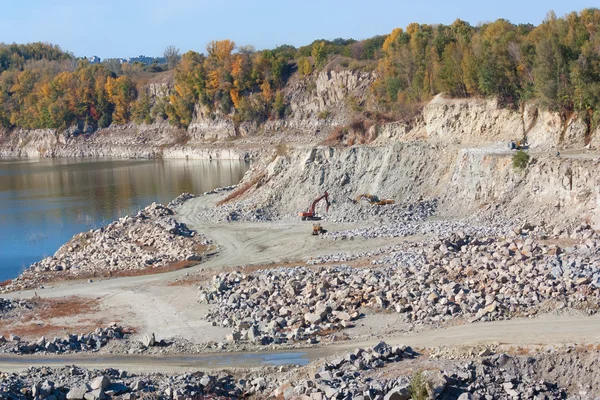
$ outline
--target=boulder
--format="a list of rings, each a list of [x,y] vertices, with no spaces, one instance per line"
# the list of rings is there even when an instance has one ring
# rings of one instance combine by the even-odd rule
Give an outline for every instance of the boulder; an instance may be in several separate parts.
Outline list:
[[[321,318],[319,314],[315,313],[306,313],[304,316],[304,320],[309,323],[312,324],[318,324],[320,321],[321,323]]]
[[[75,386],[70,389],[66,396],[67,400],[83,400],[85,395],[90,389],[87,384],[83,384],[81,385]]]
[[[107,398],[107,397],[103,390],[99,388],[98,389],[92,390],[92,391],[85,394],[84,397],[85,400],[103,400]]]
[[[110,384],[110,379],[103,375],[97,377],[92,381],[90,386],[92,390],[100,389],[103,390],[107,388]]]
[[[155,338],[155,334],[153,333],[149,335],[144,335],[142,342],[145,347],[151,347],[155,346],[156,341]]]
[[[384,400],[409,400],[411,397],[409,391],[409,385],[407,382],[407,384],[395,387],[384,396]]]

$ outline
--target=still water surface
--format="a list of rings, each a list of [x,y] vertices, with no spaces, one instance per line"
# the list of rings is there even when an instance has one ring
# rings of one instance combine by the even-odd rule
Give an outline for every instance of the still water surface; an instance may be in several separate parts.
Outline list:
[[[133,213],[154,201],[165,204],[183,192],[200,193],[219,187],[235,184],[240,180],[249,166],[243,161],[147,160],[90,159],[10,160],[0,160],[0,281],[16,277],[22,269],[46,256],[51,255],[74,234],[104,225],[121,216]]]

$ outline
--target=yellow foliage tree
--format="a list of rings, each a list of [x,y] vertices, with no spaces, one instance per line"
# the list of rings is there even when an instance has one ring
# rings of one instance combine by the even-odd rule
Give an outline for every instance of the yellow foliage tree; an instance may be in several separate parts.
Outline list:
[[[114,104],[113,121],[118,124],[124,124],[128,122],[130,117],[130,106],[135,97],[135,89],[133,83],[129,77],[124,75],[117,78],[108,77],[106,83],[105,87],[110,101]]]
[[[214,57],[220,60],[224,60],[229,58],[231,54],[235,47],[235,43],[227,39],[226,40],[216,41],[212,41],[207,45],[206,49],[210,57]]]
[[[299,71],[301,75],[306,76],[310,75],[312,72],[312,65],[310,61],[307,57],[301,57],[298,61],[298,71]]]
[[[230,92],[230,96],[233,104],[236,109],[238,109],[240,104],[240,96],[238,90],[234,89],[231,89]]]
[[[262,96],[267,103],[270,103],[273,98],[274,94],[274,92],[269,82],[265,81],[260,87],[261,87]]]
[[[325,45],[326,45],[324,41],[320,41],[313,44],[311,54],[315,63],[315,65],[319,68],[320,68],[324,65],[327,58],[327,54],[326,52]]]

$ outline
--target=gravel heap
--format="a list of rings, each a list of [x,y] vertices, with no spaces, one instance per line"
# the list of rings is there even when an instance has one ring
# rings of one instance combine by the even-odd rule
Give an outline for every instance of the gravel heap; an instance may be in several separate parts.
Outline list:
[[[11,319],[23,312],[34,308],[35,304],[31,301],[16,299],[10,299],[0,298],[0,319]]]
[[[2,291],[11,291],[38,287],[45,281],[59,277],[80,278],[117,274],[126,271],[138,271],[163,267],[179,261],[188,260],[202,260],[200,246],[211,244],[208,239],[188,229],[186,225],[177,222],[173,217],[173,210],[160,204],[153,203],[133,216],[126,216],[104,227],[79,234],[60,247],[54,255],[35,263],[21,275],[3,288]]]
[[[245,386],[251,387],[250,382],[238,381],[228,374],[209,375],[201,372],[190,373],[176,376],[168,376],[160,374],[135,375],[117,369],[89,370],[75,366],[61,368],[39,368],[31,367],[25,373],[17,374],[0,374],[0,399],[23,400],[30,399],[49,400],[62,399],[85,400],[101,400],[111,398],[116,398],[129,400],[137,398],[159,398],[180,400],[194,398],[218,398],[240,398],[244,392]]]
[[[94,352],[99,350],[113,340],[123,339],[126,334],[125,330],[121,327],[113,324],[105,328],[98,328],[93,332],[82,334],[69,334],[62,338],[47,339],[43,336],[36,341],[24,341],[18,336],[14,335],[10,335],[8,339],[0,335],[0,353],[27,354],[35,354],[40,353],[45,354],[56,353],[60,354],[65,353]]]
[[[508,319],[517,316],[530,316],[551,310],[576,309],[591,314],[597,312],[600,294],[600,255],[596,252],[599,236],[588,227],[582,227],[579,234],[582,240],[579,244],[565,248],[524,235],[515,238],[489,237],[478,238],[462,233],[431,242],[406,244],[406,248],[392,252],[372,261],[374,268],[353,268],[342,266],[280,268],[244,274],[236,272],[217,274],[209,285],[200,288],[200,300],[216,305],[206,316],[216,325],[233,328],[227,340],[234,343],[276,344],[304,340],[314,343],[325,333],[353,326],[355,320],[361,317],[361,308],[366,307],[376,310],[391,310],[404,315],[406,323],[439,326],[458,318],[471,322]]]
[[[346,202],[333,204],[326,216],[326,220],[330,222],[352,222],[373,221],[382,220],[389,224],[403,223],[408,222],[425,220],[436,213],[438,200],[436,199],[413,203],[409,203],[385,205],[381,206],[377,205],[372,205],[364,200],[359,202],[350,201]]]
[[[389,378],[374,377],[372,371],[396,363],[409,363],[417,356],[410,347],[400,346],[392,347],[383,342],[371,348],[356,350],[340,358],[327,363],[314,374],[314,379],[307,379],[279,390],[285,400],[300,396],[309,399],[398,399],[407,400],[411,398],[467,399],[506,398],[562,398],[567,394],[556,385],[535,378],[536,359],[531,358],[524,364],[504,354],[491,356],[461,365],[455,363],[448,365],[448,370],[431,369],[410,375],[402,375]]]

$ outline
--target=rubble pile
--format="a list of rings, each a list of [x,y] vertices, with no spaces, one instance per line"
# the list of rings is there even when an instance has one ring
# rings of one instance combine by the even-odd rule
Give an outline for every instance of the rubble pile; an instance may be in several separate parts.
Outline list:
[[[15,335],[11,335],[7,338],[0,336],[0,353],[25,354],[56,354],[86,352],[96,352],[113,340],[118,340],[122,339],[126,336],[126,332],[122,327],[113,324],[105,328],[99,327],[95,331],[83,334],[69,334],[62,338],[47,339],[42,337],[35,341],[26,341]]]
[[[0,298],[0,319],[7,319],[15,318],[23,312],[33,309],[36,305],[32,302],[27,300],[15,299],[10,299]]]
[[[326,216],[326,220],[330,222],[355,222],[383,220],[388,224],[394,224],[418,221],[422,221],[434,215],[437,211],[438,199],[425,200],[415,203],[410,203],[383,205],[372,205],[368,202],[363,200],[359,202],[351,201],[333,204]]]
[[[29,399],[50,400],[59,399],[82,400],[99,400],[113,398],[128,400],[139,398],[167,398],[177,400],[193,398],[219,398],[230,399],[240,398],[244,392],[246,387],[251,387],[250,383],[242,380],[237,380],[230,375],[223,373],[213,375],[197,372],[173,376],[158,374],[135,375],[118,369],[90,370],[74,366],[68,366],[60,368],[41,368],[31,367],[25,373],[17,374],[0,374],[0,399],[23,400]]]
[[[245,200],[237,201],[210,208],[200,212],[199,217],[208,222],[212,223],[235,222],[268,222],[282,219],[282,217],[269,208],[257,208],[253,201]]]
[[[406,236],[421,235],[444,236],[458,231],[462,231],[474,236],[506,235],[510,230],[509,226],[515,226],[509,221],[496,222],[492,221],[482,222],[471,219],[464,219],[462,220],[408,220],[404,222],[391,224],[386,222],[376,226],[369,226],[341,231],[329,231],[322,237],[337,240],[342,240],[357,237],[370,239],[377,238],[408,237]]]
[[[392,346],[381,342],[371,348],[360,348],[324,363],[319,361],[305,369],[287,370],[266,367],[259,371],[232,374],[224,372],[213,375],[202,372],[195,372],[178,375],[152,374],[134,374],[115,369],[93,370],[72,366],[58,368],[32,367],[21,373],[0,373],[0,398],[15,400],[38,399],[43,400],[58,399],[97,400],[111,398],[128,400],[148,397],[181,400],[189,398],[277,398],[286,400],[339,399],[399,399],[422,398],[443,399],[536,398],[568,398],[568,383],[572,377],[579,377],[575,387],[580,392],[570,399],[586,398],[599,384],[594,380],[595,372],[586,368],[598,358],[597,351],[562,353],[554,352],[530,356],[516,356],[488,351],[479,356],[464,360],[432,359],[417,353],[407,346]]]
[[[176,207],[180,206],[188,200],[191,199],[196,198],[197,196],[193,194],[186,192],[184,192],[168,203],[167,207],[172,209]]]
[[[211,243],[208,239],[175,220],[171,209],[162,205],[154,203],[132,216],[126,216],[104,227],[76,235],[64,245],[59,248],[55,254],[31,265],[25,272],[4,287],[0,291],[11,291],[38,287],[46,281],[57,277],[84,278],[122,273],[126,271],[137,271],[163,267],[179,261],[193,261],[202,259],[202,247]]]
[[[366,202],[341,202],[333,204],[327,213],[318,208],[316,212],[323,211],[322,217],[325,221],[339,223],[344,222],[385,221],[387,225],[409,224],[418,226],[417,222],[426,220],[437,212],[437,199],[413,203],[397,204],[383,206],[371,205]],[[266,201],[267,206],[258,206],[254,199],[241,199],[218,206],[209,208],[199,213],[199,217],[210,223],[235,222],[261,222],[284,221],[298,221],[297,213],[282,213],[269,205],[271,200]]]
[[[597,313],[600,294],[600,273],[596,267],[600,262],[600,254],[594,251],[600,238],[589,226],[582,226],[578,234],[583,241],[574,246],[564,247],[524,235],[512,238],[494,237],[473,237],[462,232],[431,242],[407,244],[372,261],[372,268],[352,268],[344,265],[334,266],[283,268],[258,271],[248,274],[233,272],[216,275],[211,282],[200,290],[200,300],[217,305],[207,315],[207,319],[218,325],[233,328],[227,341],[235,343],[275,344],[306,340],[314,344],[324,333],[352,327],[360,317],[363,307],[375,310],[391,310],[401,314],[412,327],[419,325],[440,326],[458,318],[470,322],[508,319],[517,316],[531,316],[550,310],[575,309],[590,314]]]
[[[371,348],[355,350],[341,358],[326,363],[315,373],[313,378],[303,380],[294,385],[279,389],[285,399],[297,398],[302,399],[402,399],[421,398],[444,399],[529,398],[563,398],[567,394],[556,385],[536,378],[536,360],[532,357],[524,364],[505,354],[493,355],[461,365],[457,363],[449,363],[446,370],[433,369],[421,370],[414,369],[413,374],[396,376],[389,378],[373,377],[373,371],[396,363],[409,363],[417,356],[409,346],[390,346],[383,342]]]

